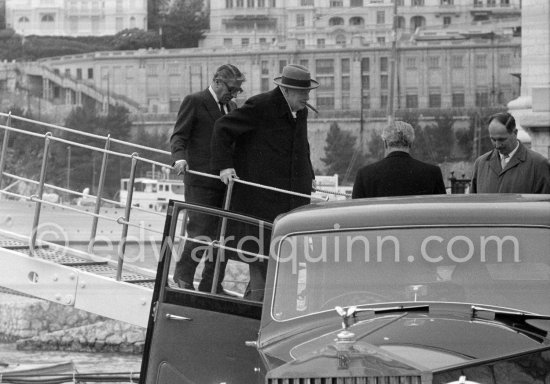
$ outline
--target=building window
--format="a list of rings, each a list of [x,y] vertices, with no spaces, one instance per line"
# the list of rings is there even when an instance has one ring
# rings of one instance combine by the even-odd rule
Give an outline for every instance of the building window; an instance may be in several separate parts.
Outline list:
[[[451,57],[451,67],[454,68],[463,68],[463,56],[459,55],[454,55],[452,56]]]
[[[411,18],[411,24],[410,26],[412,31],[416,31],[417,28],[420,28],[424,26],[426,22],[424,17],[422,16],[415,16]]]
[[[343,0],[330,0],[330,7],[343,7]]]
[[[384,94],[382,95],[380,95],[380,108],[382,109],[386,109],[388,105],[388,95]]]
[[[397,2],[397,6],[404,6],[404,0],[396,0]]]
[[[261,60],[261,75],[268,75],[269,73],[269,62],[267,60],[263,60],[262,62]]]
[[[349,21],[350,26],[364,26],[364,19],[361,17],[351,17]]]
[[[130,27],[131,29],[136,27],[136,21],[135,17],[131,16],[133,17],[130,17]]]
[[[440,3],[440,5],[454,5],[454,0],[441,0]]]
[[[408,94],[410,95],[406,95],[406,108],[418,108],[418,95],[414,94]]]
[[[344,23],[344,22],[343,18],[339,17],[334,17],[329,20],[329,26],[334,26],[343,25]]]
[[[424,0],[412,0],[411,5],[414,6],[424,6]]]
[[[377,37],[377,43],[381,45],[385,45],[385,37]]]
[[[25,16],[23,16],[19,18],[18,22],[21,23],[26,23],[30,22],[29,18]]]
[[[324,74],[334,74],[334,60],[332,59],[319,59],[321,60],[316,60],[316,73],[317,75]]]
[[[258,8],[265,8],[265,0],[258,0],[257,5]]]
[[[267,92],[270,88],[270,86],[271,82],[269,78],[262,78],[261,81],[261,92]]]
[[[511,55],[509,54],[501,54],[499,57],[499,67],[504,68],[509,68],[511,65]]]
[[[260,38],[259,41],[260,46],[262,46],[262,47],[266,45],[267,41],[266,38]]]
[[[409,69],[416,69],[416,57],[406,57],[405,62],[406,68]]]
[[[282,73],[284,68],[287,64],[287,61],[285,60],[280,60],[279,63],[279,73]]]
[[[342,90],[350,90],[350,59],[344,58],[346,59],[341,59],[341,64],[342,84]]]
[[[400,29],[405,29],[406,25],[405,17],[399,16],[397,18],[397,28]]]
[[[510,0],[500,0],[501,7],[502,6],[510,6]]]
[[[345,58],[341,60],[341,73],[344,74],[350,74],[350,59]]]
[[[486,68],[487,66],[486,59],[486,55],[475,55],[475,67],[478,68]]]
[[[364,72],[369,72],[370,70],[370,59],[368,58],[362,58],[361,61],[361,71]]]
[[[381,75],[380,78],[380,89],[388,89],[388,75]]]
[[[41,22],[48,22],[46,23],[54,22],[55,20],[54,15],[52,14],[43,14],[41,17]]]
[[[428,59],[428,68],[440,68],[440,64],[439,61],[440,57],[438,56],[429,56]]]
[[[273,8],[277,7],[276,6],[276,0],[269,0],[269,6]]]
[[[317,48],[325,48],[325,39],[317,39]]]
[[[250,39],[248,38],[242,38],[241,41],[241,46],[244,47],[248,47],[250,43]]]
[[[496,5],[496,0],[487,0],[487,6],[490,7],[495,7]]]
[[[350,89],[350,77],[348,76],[342,76],[342,90],[345,91],[349,91]]]
[[[226,8],[229,9],[233,8],[233,0],[226,0]]]
[[[301,0],[301,6],[314,6],[314,0]]]
[[[232,47],[232,39],[230,38],[224,38],[223,41],[223,46],[226,47]]]
[[[93,79],[94,77],[93,68],[88,68],[87,73],[87,78],[89,79]]]
[[[342,95],[341,102],[341,109],[345,110],[349,110],[350,108],[350,99],[349,95]]]
[[[430,93],[429,96],[429,108],[441,108],[441,94],[439,93]]]
[[[298,39],[297,42],[297,48],[300,49],[305,49],[305,39]]]
[[[334,98],[330,96],[318,96],[316,100],[316,104],[318,109],[334,109]]]
[[[70,68],[66,68],[65,71],[65,75],[66,77],[70,77],[71,76],[71,72]]]
[[[464,93],[452,93],[452,107],[455,108],[463,108],[465,105],[465,98]]]
[[[380,60],[380,72],[387,72],[388,70],[388,58],[386,57],[381,57]]]
[[[363,95],[362,100],[361,98],[362,104],[362,109],[370,109],[370,95]]]
[[[247,0],[247,7],[250,8],[254,8],[254,0]]]
[[[351,0],[350,2],[350,6],[353,7],[363,7],[363,0]]]
[[[368,75],[363,75],[362,78],[362,88],[365,90],[369,90],[370,88],[370,76]]]
[[[299,65],[300,65],[307,68],[309,67],[309,61],[307,59],[303,59],[299,61]]]
[[[244,6],[244,0],[236,0],[236,7],[239,8],[243,8]]]
[[[337,46],[344,47],[346,46],[346,39],[345,35],[341,34],[338,34],[336,37],[336,38],[335,42]]]
[[[83,79],[82,78],[82,70],[81,68],[77,68],[76,71],[76,78],[79,80]]]
[[[447,16],[443,17],[443,23],[444,27],[447,27],[451,25],[452,19],[450,16]]]
[[[376,23],[379,24],[385,24],[385,11],[377,11],[376,14]]]
[[[478,107],[488,107],[489,105],[489,95],[487,91],[488,90],[477,90],[475,96],[475,106]]]
[[[169,112],[173,113],[177,113],[179,111],[180,103],[181,103],[179,99],[170,99],[169,102]]]
[[[297,14],[296,17],[296,26],[299,27],[304,27],[305,25],[305,18],[304,14]]]

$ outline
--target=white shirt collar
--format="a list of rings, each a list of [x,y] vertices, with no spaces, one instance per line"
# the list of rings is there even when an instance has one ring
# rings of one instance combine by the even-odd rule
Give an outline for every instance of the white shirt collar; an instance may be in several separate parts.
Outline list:
[[[516,146],[508,155],[504,155],[500,153],[499,153],[501,161],[503,159],[506,159],[507,162],[512,158],[517,151],[519,147],[519,141],[517,141]]]
[[[217,104],[218,102],[219,104],[219,100],[211,85],[210,85],[208,89],[214,98]]]

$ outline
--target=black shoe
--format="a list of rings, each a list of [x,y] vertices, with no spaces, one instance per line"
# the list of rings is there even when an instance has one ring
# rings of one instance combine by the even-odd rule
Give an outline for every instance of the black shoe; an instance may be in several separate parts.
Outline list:
[[[176,279],[176,282],[179,288],[187,289],[188,290],[192,290],[194,291],[195,289],[193,284],[180,279]]]

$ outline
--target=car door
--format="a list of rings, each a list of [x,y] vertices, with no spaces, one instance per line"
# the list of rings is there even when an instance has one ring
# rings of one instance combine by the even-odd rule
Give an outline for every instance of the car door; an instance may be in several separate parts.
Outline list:
[[[174,286],[169,275],[170,265],[173,260],[173,241],[177,226],[176,222],[180,209],[191,209],[192,204],[170,201],[164,232],[163,247],[158,269],[145,345],[140,378],[140,383],[155,384],[220,384],[263,383],[265,375],[259,354],[254,346],[258,336],[262,304],[234,296],[207,293],[183,289]]]

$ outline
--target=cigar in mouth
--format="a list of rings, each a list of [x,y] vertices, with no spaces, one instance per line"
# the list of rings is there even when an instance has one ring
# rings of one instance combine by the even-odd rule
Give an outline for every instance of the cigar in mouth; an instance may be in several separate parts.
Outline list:
[[[306,106],[316,113],[318,114],[319,112],[317,109],[310,104],[306,102]]]

